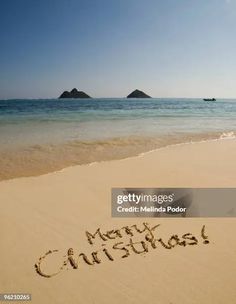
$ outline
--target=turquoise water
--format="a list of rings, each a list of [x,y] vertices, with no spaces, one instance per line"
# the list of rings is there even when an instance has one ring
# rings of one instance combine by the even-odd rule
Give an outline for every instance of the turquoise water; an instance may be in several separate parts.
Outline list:
[[[26,146],[38,144],[64,143],[68,141],[79,140],[104,140],[112,138],[127,136],[148,136],[153,137],[173,135],[188,134],[212,133],[216,132],[223,133],[236,131],[236,100],[218,100],[214,102],[206,102],[201,99],[124,99],[101,99],[76,99],[60,100],[56,99],[48,100],[0,100],[0,147],[21,146]]]
[[[218,100],[214,102],[205,102],[200,99],[102,99],[34,100],[0,100],[0,180],[17,177],[37,175],[61,169],[71,165],[84,164],[104,160],[119,159],[139,154],[148,151],[173,144],[221,138],[234,138],[236,127],[236,100]]]

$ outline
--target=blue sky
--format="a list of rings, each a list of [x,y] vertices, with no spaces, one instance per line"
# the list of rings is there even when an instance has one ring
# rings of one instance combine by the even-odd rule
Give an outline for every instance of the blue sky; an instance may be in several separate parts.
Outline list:
[[[236,0],[81,0],[17,0],[5,1],[1,0],[0,5],[0,98],[49,98],[56,97],[64,90],[76,87],[95,97],[125,97],[132,89],[138,88],[155,97],[236,97]]]

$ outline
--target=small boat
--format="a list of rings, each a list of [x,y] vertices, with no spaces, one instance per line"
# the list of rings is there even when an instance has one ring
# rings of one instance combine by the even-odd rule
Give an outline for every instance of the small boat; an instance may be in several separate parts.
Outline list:
[[[214,98],[205,98],[202,100],[207,101],[216,101],[216,99]]]

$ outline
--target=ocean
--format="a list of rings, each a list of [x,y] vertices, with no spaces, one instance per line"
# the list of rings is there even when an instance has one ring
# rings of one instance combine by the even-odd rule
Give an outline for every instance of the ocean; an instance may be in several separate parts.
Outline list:
[[[70,165],[83,164],[104,160],[117,159],[139,154],[146,151],[177,143],[216,139],[234,138],[236,127],[236,100],[230,99],[222,99],[207,102],[200,99],[163,98],[141,99],[112,98],[100,98],[98,99],[58,99],[16,100],[0,100],[0,179],[6,179],[15,177],[35,175],[58,170]]]

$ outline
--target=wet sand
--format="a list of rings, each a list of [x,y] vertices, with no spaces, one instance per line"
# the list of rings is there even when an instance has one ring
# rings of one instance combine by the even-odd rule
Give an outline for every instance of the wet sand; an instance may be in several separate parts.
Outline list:
[[[224,133],[217,132],[213,133],[203,133],[195,134],[187,133],[158,136],[153,137],[133,136],[109,138],[102,140],[77,140],[67,141],[55,144],[40,144],[34,145],[25,143],[13,145],[6,145],[0,146],[0,181],[19,177],[36,176],[60,170],[69,166],[71,166],[103,161],[121,159],[138,155],[145,152],[164,147],[181,143],[196,142],[206,140],[219,139],[226,134],[226,136],[234,136],[234,132]]]

